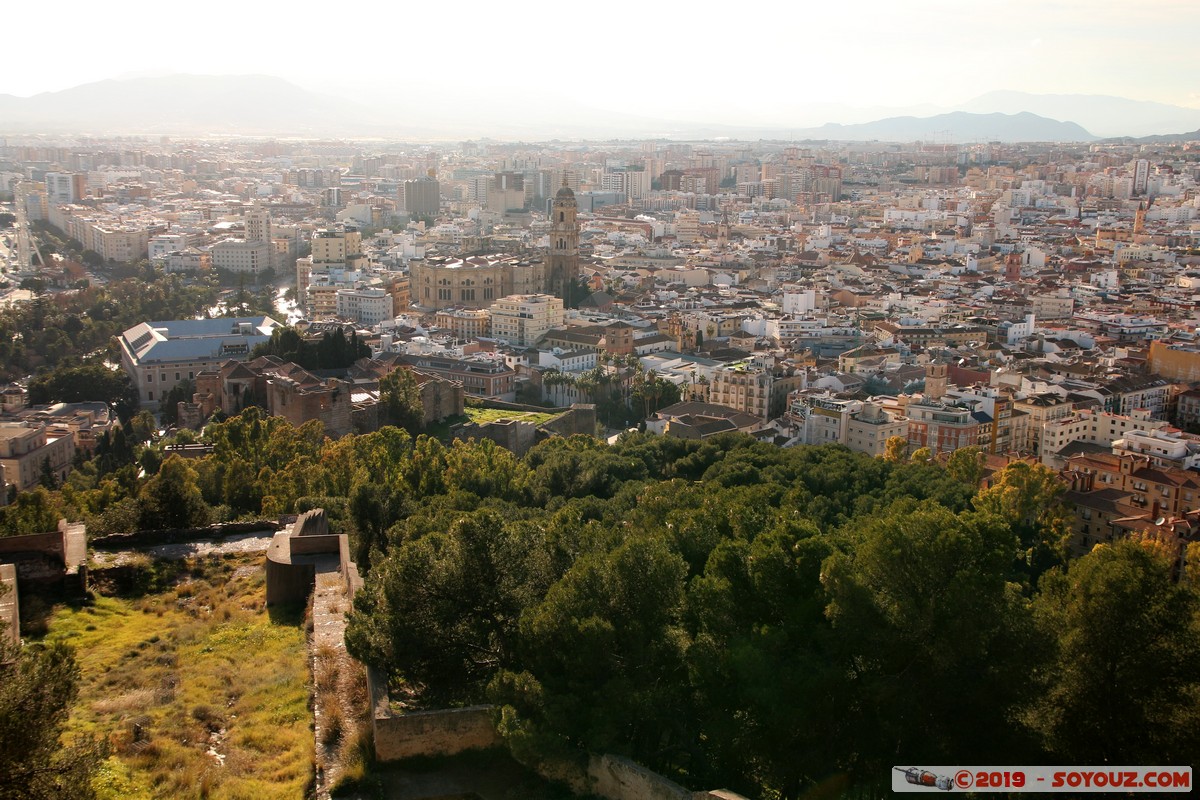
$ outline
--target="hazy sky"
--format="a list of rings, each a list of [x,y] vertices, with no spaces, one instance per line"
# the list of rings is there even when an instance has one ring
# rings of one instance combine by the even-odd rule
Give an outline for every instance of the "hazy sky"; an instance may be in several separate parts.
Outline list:
[[[451,97],[543,96],[551,108],[565,95],[582,104],[637,114],[702,118],[719,102],[726,112],[768,117],[771,108],[817,103],[883,107],[952,106],[990,90],[1118,95],[1200,108],[1200,56],[1193,40],[1200,25],[1200,0],[860,0],[753,3],[607,0],[601,4],[558,0],[288,4],[250,0],[191,3],[133,0],[68,0],[54,4],[15,2],[4,7],[5,68],[0,71],[0,92],[25,96],[107,78],[174,72],[277,75],[311,89],[339,92],[355,98],[439,95]]]

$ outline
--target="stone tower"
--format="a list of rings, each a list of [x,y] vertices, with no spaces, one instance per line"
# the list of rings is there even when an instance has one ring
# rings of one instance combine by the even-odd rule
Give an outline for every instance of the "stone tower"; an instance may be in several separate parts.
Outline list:
[[[730,227],[728,209],[727,205],[723,207],[721,220],[718,225],[718,246],[721,247],[728,245],[730,233]]]
[[[944,396],[947,388],[948,366],[939,360],[935,360],[926,365],[925,389],[924,394],[927,399],[937,400]]]
[[[569,288],[579,275],[579,228],[577,220],[577,203],[574,193],[567,185],[567,176],[564,172],[563,183],[552,202],[551,215],[550,247],[545,266],[544,291],[570,303],[567,294]]]

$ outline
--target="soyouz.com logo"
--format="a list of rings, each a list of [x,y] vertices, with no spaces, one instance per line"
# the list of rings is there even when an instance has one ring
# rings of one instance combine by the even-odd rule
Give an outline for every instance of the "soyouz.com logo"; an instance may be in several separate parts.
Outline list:
[[[1028,766],[1024,767],[970,766],[894,766],[892,774],[892,790],[899,792],[947,791],[998,792],[1012,793],[1033,792],[1101,793],[1106,792],[1190,792],[1192,788],[1192,768],[1188,766]]]

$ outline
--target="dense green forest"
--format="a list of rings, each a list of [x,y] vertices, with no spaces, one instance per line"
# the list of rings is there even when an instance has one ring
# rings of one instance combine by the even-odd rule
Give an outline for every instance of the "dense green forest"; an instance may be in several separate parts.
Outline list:
[[[1065,517],[1054,477],[1042,468],[1017,463],[997,474],[990,489],[974,490],[982,473],[976,453],[964,450],[946,465],[867,458],[837,447],[779,449],[735,435],[701,443],[635,434],[608,448],[586,438],[546,441],[521,461],[474,444],[422,455],[442,468],[387,480],[374,498],[366,590],[358,596],[347,639],[353,654],[389,672],[400,695],[431,704],[489,701],[502,707],[501,728],[518,756],[534,760],[585,749],[626,754],[693,787],[729,786],[755,797],[797,797],[816,786],[886,785],[890,766],[901,763],[1189,763],[1200,744],[1200,681],[1188,666],[1200,652],[1196,587],[1172,580],[1173,559],[1153,545],[1125,542],[1065,564]]]
[[[515,754],[527,762],[587,751],[623,753],[694,788],[725,786],[755,797],[796,797],[815,787],[886,786],[892,764],[1189,763],[1200,748],[1200,605],[1194,576],[1174,576],[1175,559],[1153,543],[1124,542],[1066,561],[1067,518],[1056,479],[1045,468],[1013,463],[978,488],[984,473],[977,451],[962,450],[944,464],[863,456],[835,446],[778,448],[735,434],[698,442],[631,432],[611,447],[589,437],[547,439],[521,459],[487,441],[443,443],[394,428],[330,442],[317,421],[298,428],[254,409],[204,430],[213,455],[192,461],[163,455],[142,418],[134,418],[61,486],[24,494],[3,515],[4,530],[36,529],[59,514],[87,520],[93,532],[197,525],[212,521],[326,508],[336,529],[349,533],[366,582],[351,615],[347,638],[352,653],[390,676],[395,695],[416,708],[490,701],[499,707],[500,727]]]

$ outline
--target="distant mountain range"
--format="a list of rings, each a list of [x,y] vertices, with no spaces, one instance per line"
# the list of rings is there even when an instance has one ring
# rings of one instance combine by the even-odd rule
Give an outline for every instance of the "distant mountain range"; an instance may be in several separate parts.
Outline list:
[[[1072,120],[1098,136],[1105,137],[1140,137],[1153,135],[1174,134],[1200,128],[1200,110],[1185,107],[1104,95],[1033,94],[1009,91],[997,91],[982,95],[962,105],[959,110],[971,112],[1031,113],[1056,119]]]
[[[852,125],[841,125],[833,123],[799,132],[805,138],[821,138],[852,141],[874,140],[895,141],[923,140],[960,142],[973,141],[1091,141],[1097,138],[1075,122],[1063,122],[1026,112],[1009,114],[999,113],[972,113],[957,111],[928,117],[901,116]]]
[[[794,105],[777,120],[735,124],[671,120],[596,109],[569,100],[549,110],[532,96],[484,94],[469,98],[422,97],[410,94],[394,98],[373,98],[369,105],[329,94],[316,93],[279,78],[260,75],[228,76],[171,75],[102,81],[26,98],[0,94],[0,133],[183,134],[386,137],[420,139],[444,139],[482,137],[533,140],[555,139],[662,138],[806,139],[856,141],[1093,141],[1099,136],[1140,136],[1170,134],[1200,128],[1200,110],[1105,96],[1053,95],[995,92],[974,99],[961,108],[926,116],[929,106],[920,107],[921,116],[899,115],[853,124],[828,123],[817,127],[794,125],[804,107]]]
[[[1119,142],[1130,141],[1138,143],[1148,144],[1179,143],[1191,141],[1200,141],[1200,129],[1190,132],[1178,134],[1154,135],[1139,137],[1112,137],[1103,141]]]
[[[221,133],[294,132],[298,135],[320,134],[365,121],[366,115],[356,104],[311,92],[281,79],[262,75],[224,76],[173,75],[122,80],[106,80],[24,98],[0,94],[0,125],[7,131],[43,130],[56,132]]]

